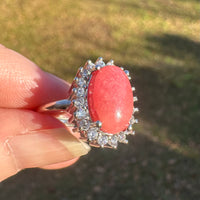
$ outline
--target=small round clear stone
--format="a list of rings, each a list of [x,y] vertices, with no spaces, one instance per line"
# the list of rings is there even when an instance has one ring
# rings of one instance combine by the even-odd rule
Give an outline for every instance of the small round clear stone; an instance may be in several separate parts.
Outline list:
[[[79,78],[77,82],[77,84],[81,87],[85,86],[86,82],[85,82],[84,78]]]
[[[91,128],[93,129],[89,129],[87,133],[88,139],[91,141],[97,139],[98,135],[97,129]]]
[[[114,65],[114,62],[115,61],[111,60],[105,65]]]
[[[132,124],[136,123],[135,122],[135,119],[133,115],[132,118],[131,118],[129,123]]]
[[[77,96],[80,97],[84,96],[85,95],[85,91],[83,87],[82,89],[81,87],[77,89]]]
[[[123,132],[123,133],[125,136],[126,137],[126,135],[129,135],[131,131],[126,130],[126,131]],[[127,138],[125,138],[125,139],[126,139]]]
[[[132,124],[129,124],[128,129],[127,127],[127,131],[132,131],[133,127],[132,128]]]
[[[87,113],[83,108],[80,108],[80,109],[76,111],[76,116],[78,119],[82,119],[86,117]]]
[[[128,77],[130,74],[128,70],[124,70],[124,71]]]
[[[90,76],[90,71],[86,69],[83,69],[82,73],[81,74],[83,78],[88,78],[89,74]]]
[[[99,136],[97,140],[98,144],[103,147],[105,145],[108,143],[108,136],[104,135],[100,136]]]
[[[98,67],[104,67],[105,65],[105,63],[101,60],[100,60],[95,63],[96,65],[96,67],[100,66]]]
[[[83,107],[85,102],[84,98],[82,97],[78,98],[74,101],[75,106],[78,108]]]
[[[90,126],[90,122],[86,120],[83,120],[79,122],[79,125],[81,129],[87,131],[88,130]]]
[[[133,131],[129,133],[132,135],[135,135],[135,131]]]
[[[119,137],[119,142],[124,142],[126,140],[126,136],[125,133],[121,132],[120,134],[119,132],[119,136],[118,139]]]
[[[87,69],[91,72],[95,66],[93,63],[92,64],[88,64],[87,67]]]
[[[109,143],[110,145],[114,147],[117,147],[118,140],[118,136],[116,135],[114,135],[110,138]]]

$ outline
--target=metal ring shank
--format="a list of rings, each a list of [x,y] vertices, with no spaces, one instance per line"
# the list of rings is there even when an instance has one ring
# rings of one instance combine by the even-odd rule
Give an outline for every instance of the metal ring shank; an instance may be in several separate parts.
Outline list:
[[[71,102],[70,100],[66,99],[62,100],[61,100],[49,103],[38,108],[38,112],[42,112],[55,111],[63,111],[65,110],[70,106]]]
[[[49,103],[44,105],[40,107],[39,107],[37,111],[40,112],[48,112],[46,113],[50,112],[52,113],[57,111],[61,111],[61,113],[60,114],[56,116],[56,118],[66,125],[68,127],[74,127],[74,124],[69,123],[69,118],[68,116],[64,114],[63,116],[62,111],[66,111],[67,108],[71,105],[71,101],[67,99],[63,99],[65,100],[61,100]]]

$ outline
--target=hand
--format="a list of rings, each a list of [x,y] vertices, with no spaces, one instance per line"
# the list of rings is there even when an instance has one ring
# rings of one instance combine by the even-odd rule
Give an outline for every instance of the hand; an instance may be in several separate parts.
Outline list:
[[[87,154],[90,149],[88,145],[80,141],[73,135],[71,130],[67,128],[59,121],[55,118],[49,115],[35,112],[34,109],[46,103],[66,98],[70,85],[64,81],[50,74],[43,71],[28,59],[17,53],[0,45],[0,181],[1,181],[15,174],[25,168],[39,167],[51,169],[69,166],[77,160],[79,156]]]

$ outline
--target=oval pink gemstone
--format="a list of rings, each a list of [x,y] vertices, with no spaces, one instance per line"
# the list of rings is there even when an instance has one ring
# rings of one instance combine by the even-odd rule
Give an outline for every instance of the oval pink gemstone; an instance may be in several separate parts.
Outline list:
[[[106,66],[100,69],[93,72],[88,88],[88,103],[89,111],[92,121],[102,121],[102,127],[101,129],[103,132],[115,134],[125,130],[127,128],[132,115],[133,107],[133,95],[131,85],[129,80],[127,76],[124,71],[120,68],[116,66],[110,65],[111,66]]]

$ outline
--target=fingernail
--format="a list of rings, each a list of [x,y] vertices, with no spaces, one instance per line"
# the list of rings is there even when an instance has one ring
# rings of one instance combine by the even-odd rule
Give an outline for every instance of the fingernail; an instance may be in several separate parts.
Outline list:
[[[64,128],[59,129],[41,130],[32,132],[28,134],[20,135],[12,137],[7,140],[7,145],[9,152],[13,158],[16,164],[19,169],[34,167],[40,167],[46,165],[57,163],[73,159],[74,158],[79,157],[88,153],[91,148],[86,144],[79,140],[70,133]]]
[[[56,129],[58,130],[56,134],[54,134],[56,139],[68,149],[74,156],[75,157],[79,157],[79,156],[87,154],[90,150],[91,149],[90,146],[78,139],[70,133],[67,132],[67,130],[65,129]],[[66,131],[68,134],[66,139]]]

